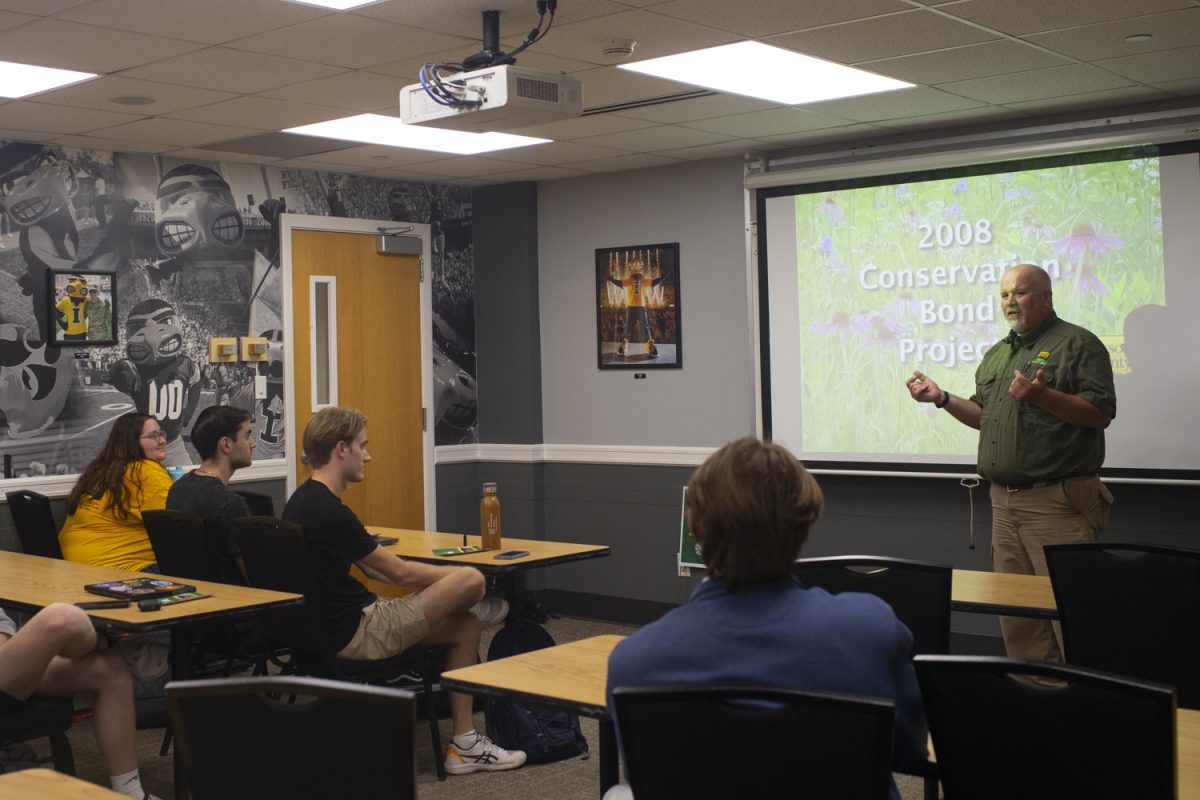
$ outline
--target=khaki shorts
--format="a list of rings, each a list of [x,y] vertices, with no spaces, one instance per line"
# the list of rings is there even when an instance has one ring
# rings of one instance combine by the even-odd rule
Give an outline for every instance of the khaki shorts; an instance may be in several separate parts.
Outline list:
[[[380,660],[394,656],[417,644],[429,635],[430,628],[416,593],[396,598],[381,598],[363,609],[361,621],[353,638],[336,656],[341,659],[368,661]]]

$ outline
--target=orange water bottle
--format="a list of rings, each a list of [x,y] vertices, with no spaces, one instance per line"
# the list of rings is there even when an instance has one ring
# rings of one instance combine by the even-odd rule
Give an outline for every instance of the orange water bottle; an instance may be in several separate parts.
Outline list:
[[[483,496],[480,507],[480,529],[483,549],[501,549],[500,502],[497,495],[497,484],[493,482],[485,482],[483,486]]]

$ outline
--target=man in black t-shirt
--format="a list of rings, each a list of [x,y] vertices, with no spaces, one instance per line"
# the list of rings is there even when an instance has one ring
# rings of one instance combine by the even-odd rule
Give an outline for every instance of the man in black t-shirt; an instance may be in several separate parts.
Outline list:
[[[302,525],[309,552],[313,584],[310,589],[324,617],[327,651],[342,659],[371,661],[387,658],[419,643],[447,645],[447,670],[476,664],[482,623],[499,621],[508,610],[504,601],[484,597],[485,582],[482,573],[471,567],[444,567],[403,560],[377,545],[353,511],[339,500],[349,483],[362,481],[370,456],[367,450],[366,417],[353,409],[328,407],[313,416],[303,432],[303,458],[313,469],[312,477],[298,488],[286,505],[282,518]],[[501,749],[473,727],[471,697],[451,691],[450,698],[454,736],[446,754],[445,767],[450,774],[464,774],[482,770],[507,770],[523,765],[526,753]],[[378,598],[349,573],[351,565],[357,565],[369,578],[418,590],[399,598]]]
[[[223,582],[244,585],[246,581],[239,551],[232,534],[232,519],[251,515],[245,499],[227,487],[235,470],[251,465],[255,445],[250,413],[243,409],[227,406],[210,406],[200,413],[192,430],[192,442],[203,461],[201,465],[174,483],[168,495],[166,508],[204,516],[221,530],[226,549],[219,565]]]

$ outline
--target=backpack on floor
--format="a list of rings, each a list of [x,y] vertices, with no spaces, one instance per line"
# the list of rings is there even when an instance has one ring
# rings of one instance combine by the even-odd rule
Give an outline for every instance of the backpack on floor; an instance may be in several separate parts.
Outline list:
[[[578,715],[549,707],[510,701],[489,699],[486,704],[485,714],[487,736],[504,749],[524,750],[528,763],[545,763],[576,756],[587,757],[588,745],[581,732]],[[510,618],[507,623],[494,637],[488,651],[488,661],[554,646],[554,640],[542,626],[532,621]]]

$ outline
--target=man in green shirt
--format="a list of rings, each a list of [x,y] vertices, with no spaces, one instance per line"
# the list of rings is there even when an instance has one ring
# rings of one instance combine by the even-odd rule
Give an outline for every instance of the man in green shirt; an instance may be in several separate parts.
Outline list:
[[[1112,367],[1107,348],[1093,333],[1058,318],[1053,309],[1050,276],[1038,266],[1023,263],[1006,272],[1001,279],[1000,306],[1012,329],[1009,336],[989,349],[976,372],[976,390],[969,399],[951,395],[919,371],[906,381],[912,398],[919,402],[932,402],[966,425],[979,430],[978,472],[990,481],[993,515],[992,550],[994,569],[998,572],[1047,575],[1043,545],[1094,540],[1106,525],[1112,496],[1096,475],[1104,460],[1104,430],[1115,416],[1116,404]],[[1061,641],[1057,626],[1036,620],[1002,616],[1001,625],[1009,657],[1062,662]]]

